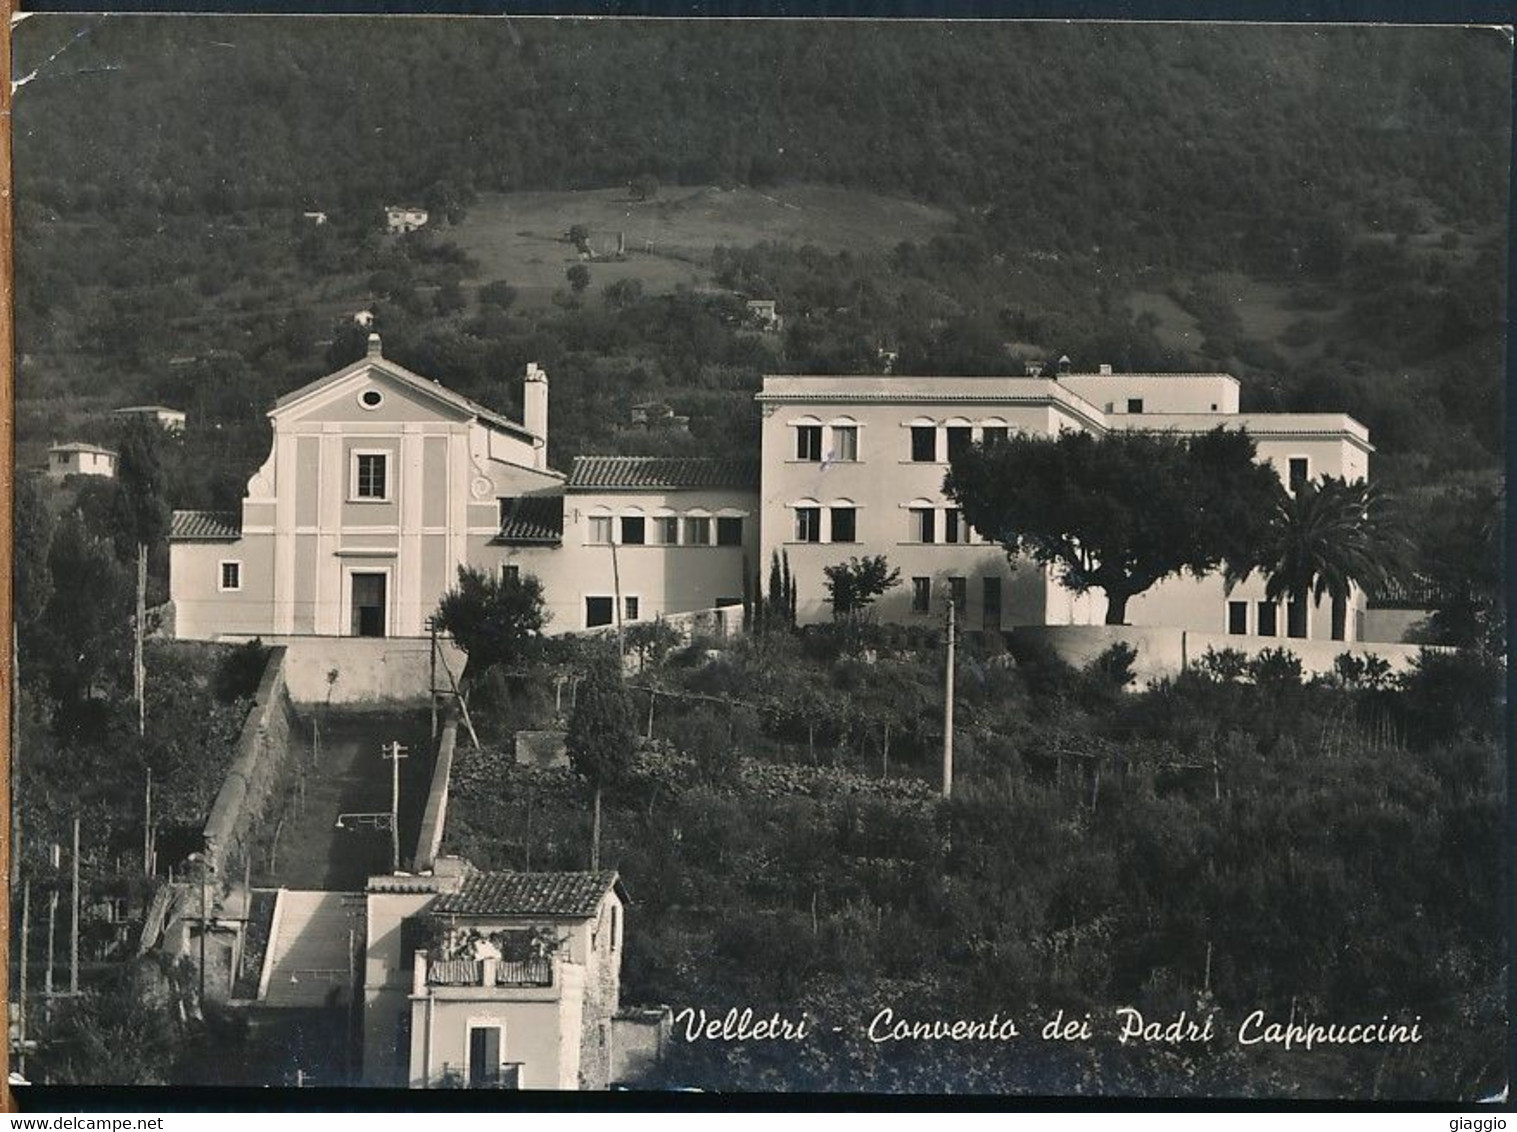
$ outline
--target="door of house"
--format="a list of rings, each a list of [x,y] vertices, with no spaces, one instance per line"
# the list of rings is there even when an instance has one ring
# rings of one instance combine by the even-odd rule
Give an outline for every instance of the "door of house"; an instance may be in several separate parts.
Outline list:
[[[468,1083],[471,1088],[496,1086],[500,1082],[501,1070],[501,1027],[492,1025],[471,1027],[469,1033],[469,1062]]]
[[[1001,607],[1002,593],[1002,579],[998,576],[988,576],[983,578],[982,605],[982,628],[987,631],[999,631],[1002,627],[1002,611]]]
[[[386,633],[386,588],[387,576],[382,573],[355,573],[351,575],[352,597],[351,632],[353,636],[371,637],[384,637]]]

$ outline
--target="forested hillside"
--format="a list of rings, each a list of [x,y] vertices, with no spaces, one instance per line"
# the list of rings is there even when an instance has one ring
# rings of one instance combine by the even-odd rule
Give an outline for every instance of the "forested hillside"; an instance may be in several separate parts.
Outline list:
[[[53,436],[91,432],[98,408],[147,397],[189,407],[192,444],[229,466],[225,491],[262,458],[262,411],[274,396],[352,354],[351,312],[372,308],[392,356],[509,411],[520,365],[536,359],[554,376],[554,455],[747,435],[752,393],[764,369],[960,371],[1020,373],[1027,353],[1135,368],[1227,369],[1244,379],[1246,408],[1346,408],[1371,426],[1379,449],[1376,477],[1421,490],[1450,476],[1483,475],[1500,465],[1510,46],[1493,30],[1133,25],[300,20],[33,17],[18,34],[17,95],[19,430],[24,458]],[[575,255],[562,232],[530,229],[514,194],[533,191],[533,211],[574,225],[579,189],[622,191],[630,226],[669,236],[565,286]],[[791,209],[808,185],[858,191],[861,211],[887,196],[930,206],[945,222],[863,242],[848,236],[846,191],[773,240],[758,206]],[[628,402],[658,396],[692,418],[693,440],[621,436]],[[785,335],[755,337],[733,311],[731,294],[779,300]],[[418,237],[383,237],[380,206],[402,200],[427,204],[435,221]],[[690,201],[739,214],[741,239],[716,247],[689,226]],[[300,212],[320,209],[332,222],[316,229]]]

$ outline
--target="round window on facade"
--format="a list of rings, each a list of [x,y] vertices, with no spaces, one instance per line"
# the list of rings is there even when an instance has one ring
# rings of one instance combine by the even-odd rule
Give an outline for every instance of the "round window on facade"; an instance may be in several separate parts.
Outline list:
[[[383,395],[379,390],[370,388],[364,391],[359,396],[360,404],[367,409],[376,409],[383,403]]]

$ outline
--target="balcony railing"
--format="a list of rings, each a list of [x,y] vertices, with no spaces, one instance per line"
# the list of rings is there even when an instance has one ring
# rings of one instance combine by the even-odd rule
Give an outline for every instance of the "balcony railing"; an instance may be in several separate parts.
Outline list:
[[[523,960],[461,959],[436,960],[426,963],[425,983],[431,986],[473,987],[548,987],[553,985],[553,966],[551,958],[541,957]]]
[[[466,1076],[462,1066],[444,1062],[441,1073],[433,1085],[434,1088],[498,1089],[507,1090],[520,1090],[523,1062],[507,1062],[496,1065],[471,1065]]]

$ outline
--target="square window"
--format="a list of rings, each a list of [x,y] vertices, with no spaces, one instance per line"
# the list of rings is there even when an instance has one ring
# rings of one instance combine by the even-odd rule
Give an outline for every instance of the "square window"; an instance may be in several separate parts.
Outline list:
[[[955,426],[946,429],[948,458],[951,462],[968,450],[972,442],[972,431],[970,427]]]
[[[609,544],[612,540],[612,520],[610,516],[591,516],[589,521],[590,525],[589,542],[599,544]]]
[[[1278,631],[1278,605],[1273,602],[1259,602],[1257,608],[1257,635],[1267,637],[1277,636]]]
[[[851,507],[833,507],[831,511],[831,542],[836,543],[852,543],[856,541],[856,509]]]
[[[1127,412],[1130,414],[1142,414],[1144,411],[1144,402],[1142,398],[1130,398],[1127,402]]]
[[[722,517],[717,519],[717,546],[741,546],[743,541],[743,521],[741,517]]]
[[[1309,480],[1310,476],[1308,458],[1302,457],[1294,457],[1289,459],[1288,466],[1288,480],[1290,489],[1293,493]]]
[[[795,509],[795,538],[797,542],[816,543],[821,541],[820,521],[821,515],[820,507],[803,507]]]
[[[911,458],[913,462],[936,462],[937,432],[936,426],[912,426],[911,431]]]
[[[1229,601],[1228,606],[1228,633],[1232,635],[1246,635],[1248,619],[1248,603],[1244,601]]]
[[[931,580],[927,577],[912,577],[912,612],[917,613],[928,613],[930,609]]]
[[[629,621],[634,621],[638,619],[640,608],[640,601],[639,596],[625,595],[623,599],[624,605],[624,620]]]
[[[1287,635],[1292,638],[1306,638],[1308,634],[1308,626],[1307,607],[1302,603],[1292,600],[1287,603]]]
[[[835,462],[855,462],[858,458],[858,430],[856,426],[833,426],[832,431],[833,444],[830,459]]]
[[[949,577],[950,596],[957,613],[962,616],[967,611],[967,579],[963,577]]]
[[[711,521],[709,517],[688,517],[685,521],[685,545],[706,546],[711,544]]]
[[[232,592],[241,590],[241,561],[229,560],[220,562],[219,567],[218,589],[222,592]]]
[[[659,543],[665,545],[677,545],[679,541],[679,518],[672,516],[655,518],[655,532]]]
[[[796,459],[803,461],[822,461],[822,430],[820,425],[804,425],[797,428]]]
[[[387,466],[387,453],[354,452],[352,498],[356,500],[370,500],[383,501],[388,499]]]
[[[911,508],[911,532],[913,540],[922,543],[934,543],[936,539],[936,511],[932,508]]]
[[[626,545],[643,545],[645,541],[645,519],[640,516],[624,516],[621,520],[621,544]]]
[[[585,601],[586,618],[585,623],[587,628],[603,627],[612,624],[614,619],[614,602],[611,596],[586,596]]]

